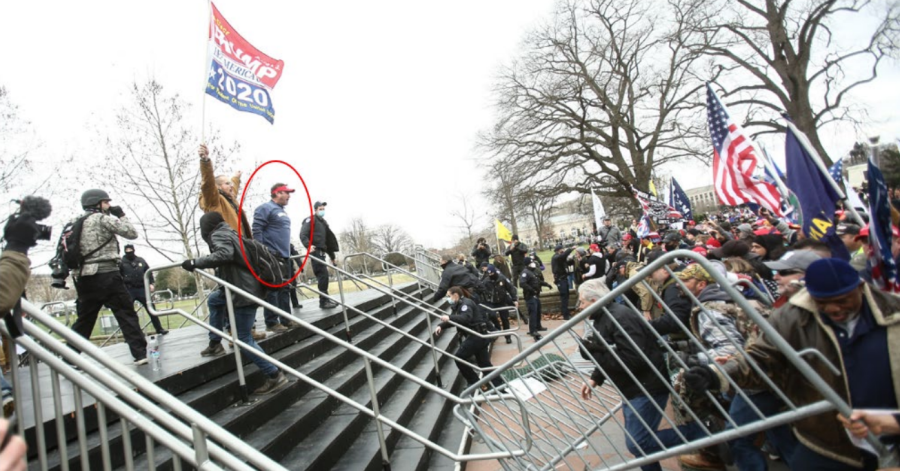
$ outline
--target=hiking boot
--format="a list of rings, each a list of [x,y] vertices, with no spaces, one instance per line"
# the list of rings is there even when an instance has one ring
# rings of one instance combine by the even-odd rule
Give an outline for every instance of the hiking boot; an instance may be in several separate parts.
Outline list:
[[[139,359],[135,359],[135,360],[133,363],[133,365],[138,366],[144,365],[148,363],[148,359],[145,355],[145,357]]]
[[[274,325],[265,327],[267,332],[272,332],[273,334],[277,334],[285,332],[289,329],[288,328],[281,324],[276,324]]]
[[[533,338],[536,342],[541,340],[542,338],[543,337],[539,334],[534,334]]]
[[[299,327],[299,324],[295,322],[291,321],[285,321],[282,325],[289,330],[292,329]]]
[[[332,300],[328,299],[320,303],[320,308],[325,309],[330,309],[335,308],[340,306],[340,304]]]
[[[2,401],[3,415],[4,418],[9,418],[14,414],[15,410],[15,404],[13,396],[5,396]]]
[[[264,384],[259,388],[254,391],[253,394],[262,395],[269,394],[279,389],[288,383],[288,381],[283,372],[279,371],[277,375],[273,378],[271,377],[267,378]]]
[[[254,327],[251,331],[251,335],[254,340],[262,340],[267,338],[267,334],[264,332],[257,332]]]
[[[704,471],[714,471],[725,470],[726,468],[723,462],[717,457],[713,455],[698,452],[693,454],[682,455],[678,457],[679,461],[682,466],[693,470]]]
[[[199,354],[204,357],[213,357],[223,355],[226,353],[221,343],[217,343],[214,345],[210,345]]]

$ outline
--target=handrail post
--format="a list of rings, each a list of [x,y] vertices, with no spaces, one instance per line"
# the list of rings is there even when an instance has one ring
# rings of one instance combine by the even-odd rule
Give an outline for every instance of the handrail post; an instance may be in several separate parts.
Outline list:
[[[375,387],[375,383],[370,361],[368,358],[364,358],[364,362],[368,385],[372,403],[372,411],[378,437],[382,459],[382,467],[386,470],[390,470],[390,461],[382,424],[379,419],[380,415],[380,410],[377,393]]]
[[[386,271],[388,280],[389,287],[392,293],[394,290],[393,283],[392,279],[391,268],[388,266]],[[396,299],[394,296],[391,296],[392,311],[394,315],[397,315],[397,310]],[[385,266],[383,263],[383,267]]]
[[[443,386],[438,357],[436,351],[436,346],[434,338],[434,329],[431,320],[431,316],[426,312],[425,314],[428,331],[428,336],[434,365],[435,379],[435,385],[440,388],[443,388]]]
[[[233,349],[236,361],[236,366],[239,382],[239,386],[242,402],[247,405],[250,401],[244,373],[240,346],[235,344]],[[238,340],[237,327],[234,311],[232,296],[230,288],[226,285],[224,290],[226,301],[226,305],[230,323],[230,327],[232,339]]]
[[[191,427],[193,432],[193,444],[195,452],[197,467],[198,469],[202,469],[203,465],[209,461],[209,454],[205,434],[201,428],[195,423],[191,423]]]
[[[339,293],[341,300],[341,307],[344,320],[345,332],[348,342],[352,342],[352,337],[351,332],[349,326],[347,307],[345,299],[345,294],[343,288],[343,277],[340,270],[334,270],[337,276]]]

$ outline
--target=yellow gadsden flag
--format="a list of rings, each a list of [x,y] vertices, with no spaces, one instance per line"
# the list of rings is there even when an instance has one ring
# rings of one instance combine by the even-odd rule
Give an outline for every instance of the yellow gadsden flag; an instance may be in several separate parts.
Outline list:
[[[509,243],[511,241],[512,235],[509,229],[506,228],[500,221],[495,219],[496,225],[496,230],[497,238],[502,241]]]
[[[655,185],[652,179],[649,182],[649,190],[650,192],[653,196],[658,198],[657,189],[656,191]]]

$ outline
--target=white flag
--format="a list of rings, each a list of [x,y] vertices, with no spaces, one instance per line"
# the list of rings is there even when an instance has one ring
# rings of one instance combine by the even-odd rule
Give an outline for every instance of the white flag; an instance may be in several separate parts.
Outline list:
[[[844,178],[843,181],[847,198],[849,205],[861,213],[867,213],[867,205],[864,204],[859,197],[858,193],[852,188],[846,178]]]
[[[594,214],[596,226],[598,230],[603,226],[603,219],[606,215],[606,214],[601,201],[596,195],[592,188],[592,198]]]

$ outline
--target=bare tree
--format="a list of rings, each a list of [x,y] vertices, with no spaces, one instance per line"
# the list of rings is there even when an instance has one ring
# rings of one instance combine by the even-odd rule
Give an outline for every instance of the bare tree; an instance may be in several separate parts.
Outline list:
[[[123,204],[138,223],[138,229],[145,244],[170,261],[194,257],[200,253],[199,218],[202,213],[198,205],[200,179],[196,149],[199,141],[185,117],[189,105],[177,95],[167,95],[162,85],[152,79],[142,85],[132,84],[129,104],[121,108],[116,115],[116,130],[103,138],[102,148],[108,149],[107,165],[97,175],[99,183],[116,189]],[[208,141],[218,166],[227,166],[231,154],[238,149],[236,145],[227,151],[218,146],[218,137],[214,132]]]
[[[552,233],[552,229],[549,224],[549,219],[554,206],[556,196],[546,196],[537,191],[526,190],[519,194],[517,198],[520,202],[520,205],[526,208],[528,214],[535,228],[538,242],[540,244]]]
[[[493,161],[487,178],[488,184],[482,194],[492,205],[494,217],[502,221],[508,220],[511,226],[511,230],[515,235],[518,231],[516,196],[522,180],[522,176],[516,172],[514,168],[509,168],[501,158]]]
[[[389,263],[396,265],[403,265],[408,263],[407,259],[397,253],[407,253],[411,251],[414,246],[412,239],[403,229],[396,225],[392,224],[384,224],[376,228],[372,233],[372,244],[375,250],[385,258]]]
[[[574,191],[588,194],[593,187],[603,196],[630,196],[631,185],[646,191],[653,167],[690,157],[707,160],[708,139],[698,97],[704,81],[700,76],[701,55],[686,46],[695,40],[685,25],[700,1],[690,5],[685,2],[649,2],[641,0],[594,0],[588,3],[572,0],[562,3],[553,20],[529,36],[525,54],[504,72],[496,88],[498,119],[492,130],[481,137],[481,143],[501,166],[530,177],[534,190],[549,197]]]
[[[852,118],[845,102],[849,92],[876,79],[879,65],[888,57],[897,58],[900,44],[900,5],[896,2],[877,2],[869,0],[812,0],[800,2],[787,0],[717,0],[709,2],[703,11],[695,10],[695,22],[691,27],[702,34],[692,49],[712,57],[718,67],[726,70],[728,81],[739,85],[727,88],[722,97],[732,105],[746,105],[748,112],[744,126],[757,126],[759,134],[784,132],[785,126],[778,121],[782,112],[786,113],[797,127],[806,134],[817,151],[830,166],[831,161],[818,136],[819,130],[827,124]],[[833,28],[840,24],[851,25],[864,38],[860,43],[835,34]],[[871,17],[875,20],[868,28],[865,24]]]
[[[355,218],[351,220],[349,229],[341,232],[338,236],[343,251],[348,254],[361,253],[369,253],[373,252],[374,246],[372,240],[373,236],[372,232],[365,223],[362,218]],[[375,268],[375,263],[367,257],[360,257],[349,261],[345,261],[345,267],[357,272],[361,271],[367,273],[371,273],[371,269]]]
[[[467,241],[466,246],[472,246],[476,240],[474,235],[477,230],[477,225],[480,218],[475,209],[470,199],[469,195],[461,193],[457,195],[457,206],[454,210],[450,211],[450,215],[458,221],[459,225],[457,226],[462,232]]]

